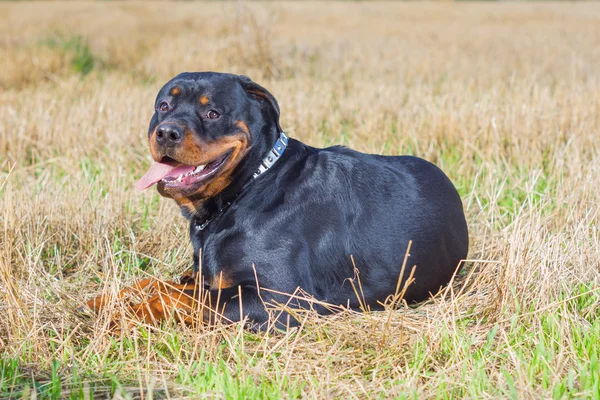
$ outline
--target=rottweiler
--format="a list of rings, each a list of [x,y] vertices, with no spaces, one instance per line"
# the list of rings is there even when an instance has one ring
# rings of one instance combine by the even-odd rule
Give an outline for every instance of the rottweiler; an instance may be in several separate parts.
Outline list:
[[[279,103],[271,93],[245,76],[212,72],[180,73],[158,92],[148,132],[150,154],[155,162],[135,186],[141,191],[155,185],[161,195],[175,200],[189,224],[189,232],[194,251],[193,269],[179,283],[145,280],[121,292],[139,294],[150,287],[150,299],[131,306],[130,311],[144,322],[161,322],[176,313],[188,323],[194,310],[201,310],[200,317],[205,321],[245,321],[253,330],[267,327],[285,328],[299,323],[295,310],[311,308],[324,315],[335,309],[326,304],[360,310],[379,310],[399,296],[408,303],[422,302],[448,284],[460,267],[468,252],[468,231],[460,196],[447,176],[432,163],[413,156],[386,156],[361,153],[341,146],[315,148],[287,136],[281,128]],[[87,304],[97,311],[107,303],[107,297],[100,296]],[[271,312],[273,304],[280,304],[278,313]]]

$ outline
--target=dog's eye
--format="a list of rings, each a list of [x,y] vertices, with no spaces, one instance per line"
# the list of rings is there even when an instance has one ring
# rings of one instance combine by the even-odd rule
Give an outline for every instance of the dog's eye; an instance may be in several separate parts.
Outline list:
[[[207,118],[211,119],[215,119],[219,118],[220,114],[217,112],[213,110],[209,110],[207,114]]]
[[[162,112],[166,112],[169,111],[170,108],[168,103],[165,101],[161,101],[158,106],[157,109]]]

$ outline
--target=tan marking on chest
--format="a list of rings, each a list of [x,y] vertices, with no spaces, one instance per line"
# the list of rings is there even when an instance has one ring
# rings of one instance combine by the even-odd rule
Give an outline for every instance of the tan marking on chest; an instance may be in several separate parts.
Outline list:
[[[222,271],[218,276],[214,276],[210,279],[209,283],[211,290],[215,290],[231,288],[235,285],[235,282],[229,277],[225,275],[224,275]]]

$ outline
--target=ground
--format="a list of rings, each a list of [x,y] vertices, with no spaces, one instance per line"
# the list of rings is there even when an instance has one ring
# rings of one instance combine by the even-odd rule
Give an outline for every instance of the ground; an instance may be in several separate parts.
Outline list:
[[[596,398],[600,396],[600,234],[598,227],[600,196],[600,5],[592,3],[498,3],[254,2],[84,3],[0,3],[0,397],[85,398],[91,393],[97,398],[199,398],[431,398]],[[171,278],[190,268],[191,254],[186,225],[174,203],[153,191],[135,192],[134,183],[149,167],[146,133],[156,93],[163,83],[180,71],[216,70],[244,74],[271,90],[281,103],[283,128],[291,136],[316,146],[341,144],[370,153],[418,155],[437,164],[452,178],[463,199],[470,230],[470,261],[450,289],[426,304],[365,314],[343,313],[326,319],[307,314],[301,329],[279,334],[252,334],[238,325],[188,328],[171,324],[154,329],[141,325],[120,338],[105,334],[109,313],[98,318],[74,312],[83,302],[104,291],[112,291],[148,275]]]

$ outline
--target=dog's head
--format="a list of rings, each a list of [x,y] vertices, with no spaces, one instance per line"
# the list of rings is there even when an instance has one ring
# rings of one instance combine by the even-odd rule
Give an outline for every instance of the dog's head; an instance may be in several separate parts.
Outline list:
[[[276,100],[268,91],[244,76],[209,72],[197,73],[181,73],[162,87],[155,101],[155,112],[151,120],[148,133],[150,152],[156,162],[136,186],[140,191],[157,183],[159,194],[174,199],[184,210],[193,215],[198,205],[222,192],[232,183],[249,178],[277,138],[281,129],[279,125],[279,108]]]

